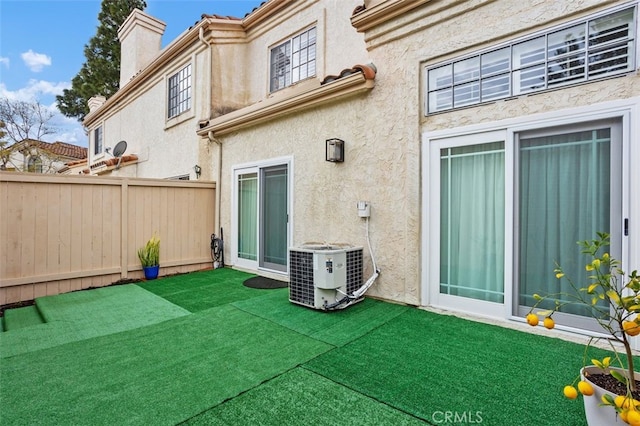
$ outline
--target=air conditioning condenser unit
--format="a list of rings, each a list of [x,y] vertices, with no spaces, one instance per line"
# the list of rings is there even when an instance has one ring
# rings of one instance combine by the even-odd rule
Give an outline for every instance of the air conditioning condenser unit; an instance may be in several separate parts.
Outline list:
[[[315,244],[309,243],[289,250],[289,300],[294,303],[317,309],[325,309],[347,295],[352,294],[363,285],[363,248],[346,245],[330,244]]]

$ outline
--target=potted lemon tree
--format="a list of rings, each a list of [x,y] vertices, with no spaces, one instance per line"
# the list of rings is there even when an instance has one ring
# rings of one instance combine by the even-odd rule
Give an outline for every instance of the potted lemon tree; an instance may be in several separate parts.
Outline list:
[[[605,233],[597,233],[597,239],[577,242],[582,248],[582,252],[588,256],[588,262],[585,266],[589,281],[583,285],[577,285],[566,276],[561,266],[557,264],[554,271],[557,279],[567,279],[574,292],[570,294],[560,292],[543,296],[534,294],[536,302],[526,317],[527,323],[533,326],[538,326],[542,317],[542,325],[549,329],[554,328],[553,314],[567,305],[580,305],[586,309],[602,328],[604,337],[590,337],[585,350],[585,364],[573,383],[565,385],[563,392],[568,399],[576,399],[579,393],[583,395],[587,422],[590,426],[623,424],[640,425],[640,375],[634,371],[634,356],[630,339],[640,333],[640,276],[636,270],[627,275],[622,269],[619,261],[611,257],[606,249],[609,245],[609,235]],[[602,359],[591,359],[591,364],[587,365],[586,359],[589,348],[595,341],[605,339],[611,349],[611,356],[607,356]],[[545,310],[538,310],[538,306],[552,300],[554,308]]]
[[[159,270],[159,261],[160,239],[154,234],[150,240],[148,240],[146,244],[138,250],[137,254],[143,268],[146,280],[149,280],[157,278]]]

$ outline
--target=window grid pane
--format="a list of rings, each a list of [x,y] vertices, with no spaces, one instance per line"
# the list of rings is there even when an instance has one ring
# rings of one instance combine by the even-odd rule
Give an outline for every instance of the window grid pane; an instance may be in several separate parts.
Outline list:
[[[612,75],[633,71],[635,62],[635,22],[636,6],[559,29],[478,55],[435,67],[427,70],[427,114],[543,90],[554,87],[579,83]]]
[[[279,90],[292,84],[315,75],[316,67],[316,29],[312,28],[296,36],[271,50],[270,65],[270,92]]]
[[[174,117],[190,109],[191,107],[191,88],[192,86],[191,63],[177,73],[169,78],[168,83],[168,118]]]

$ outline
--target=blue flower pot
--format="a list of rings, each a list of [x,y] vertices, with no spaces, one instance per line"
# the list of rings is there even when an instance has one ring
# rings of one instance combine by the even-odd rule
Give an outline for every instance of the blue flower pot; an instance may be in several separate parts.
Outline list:
[[[159,271],[159,265],[154,265],[156,266],[144,267],[143,268],[145,276],[145,279],[150,280],[156,279],[158,275]]]

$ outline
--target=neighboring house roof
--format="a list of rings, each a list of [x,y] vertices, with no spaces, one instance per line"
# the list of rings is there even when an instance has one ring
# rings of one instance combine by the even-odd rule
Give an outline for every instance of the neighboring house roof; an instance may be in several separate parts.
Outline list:
[[[30,148],[34,148],[38,150],[42,150],[54,155],[70,159],[75,159],[79,160],[87,158],[88,152],[87,148],[59,141],[51,143],[32,139],[24,139],[16,144],[16,148],[20,150],[20,145],[28,146]]]

